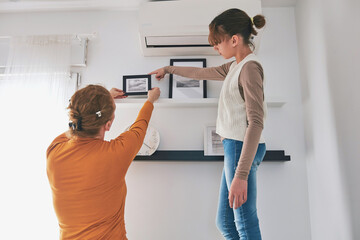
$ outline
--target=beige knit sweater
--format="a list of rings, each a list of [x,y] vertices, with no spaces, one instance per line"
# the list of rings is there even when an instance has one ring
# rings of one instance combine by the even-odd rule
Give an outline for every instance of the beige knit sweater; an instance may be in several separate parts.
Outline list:
[[[238,166],[236,170],[236,176],[246,181],[259,144],[262,131],[264,127],[264,122],[266,110],[266,106],[264,103],[264,91],[263,82],[264,76],[262,67],[260,63],[256,61],[249,61],[244,64],[238,77],[239,94],[245,102],[245,108],[248,124],[243,141],[243,146]],[[197,80],[215,80],[224,81],[230,70],[230,66],[234,63],[230,62],[217,67],[201,68],[191,67],[169,66],[165,67],[165,72],[168,73],[190,78]]]

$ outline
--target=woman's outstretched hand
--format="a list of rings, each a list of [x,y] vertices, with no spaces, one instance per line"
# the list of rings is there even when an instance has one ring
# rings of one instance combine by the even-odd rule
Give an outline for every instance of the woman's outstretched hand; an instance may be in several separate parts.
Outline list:
[[[154,103],[160,96],[160,89],[157,87],[155,87],[148,91],[148,96],[147,100],[151,102],[152,103]]]
[[[159,80],[163,79],[166,73],[165,72],[164,68],[159,68],[161,69],[158,69],[148,74],[151,75],[155,74],[155,78],[158,80]]]
[[[110,93],[114,100],[115,99],[120,99],[128,97],[126,96],[124,91],[116,88],[113,88],[109,91]]]
[[[238,208],[247,201],[247,188],[248,182],[245,180],[240,179],[236,177],[234,177],[230,188],[229,195],[228,200],[229,198],[229,203],[230,207],[236,209]]]

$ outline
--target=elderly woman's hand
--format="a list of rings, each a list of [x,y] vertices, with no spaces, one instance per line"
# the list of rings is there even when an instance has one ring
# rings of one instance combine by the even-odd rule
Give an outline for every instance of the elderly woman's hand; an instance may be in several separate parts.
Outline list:
[[[115,99],[120,99],[128,97],[124,94],[127,94],[122,90],[115,88],[113,88],[109,91],[110,93],[114,100]]]
[[[152,103],[153,103],[160,97],[160,93],[161,93],[159,88],[157,87],[155,87],[148,91],[148,98],[147,100],[151,102]]]

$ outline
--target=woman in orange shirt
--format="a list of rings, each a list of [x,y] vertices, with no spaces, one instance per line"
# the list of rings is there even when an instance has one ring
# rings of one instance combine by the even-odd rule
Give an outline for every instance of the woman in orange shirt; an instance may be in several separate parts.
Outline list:
[[[114,88],[109,91],[103,87],[95,85],[90,85],[74,93],[68,106],[70,119],[69,131],[55,138],[47,150],[47,173],[52,192],[54,208],[58,219],[60,230],[60,239],[127,239],[124,220],[124,212],[126,193],[125,176],[129,166],[140,149],[143,142],[153,109],[153,102],[159,98],[160,92],[159,88],[155,88],[149,91],[147,100],[140,111],[136,120],[129,130],[121,134],[116,138],[110,141],[104,141],[105,132],[109,131],[115,116],[115,103],[113,99],[124,98],[124,92]]]

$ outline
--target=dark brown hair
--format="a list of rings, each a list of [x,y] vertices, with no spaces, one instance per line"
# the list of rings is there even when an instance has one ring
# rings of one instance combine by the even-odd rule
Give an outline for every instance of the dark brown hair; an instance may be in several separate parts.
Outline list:
[[[250,41],[251,34],[253,35],[257,35],[257,31],[255,30],[254,26],[258,29],[262,28],[265,24],[265,19],[263,15],[257,15],[252,19],[243,11],[239,9],[233,8],[225,11],[219,15],[215,17],[209,25],[209,35],[208,39],[210,44],[213,46],[218,44],[234,35],[239,34],[243,37],[244,43],[252,45]]]
[[[72,136],[85,137],[92,137],[96,136],[99,132],[101,127],[107,123],[108,121],[112,119],[112,116],[115,110],[115,106],[114,101],[109,91],[105,88],[101,86],[97,85],[88,85],[88,86],[77,91],[74,94],[71,98],[68,108],[69,110],[69,115],[70,123],[69,121],[70,133]]]

